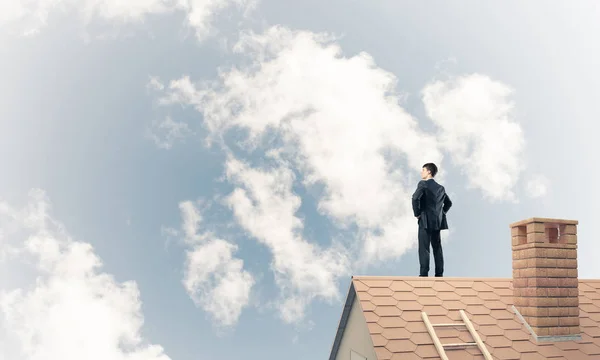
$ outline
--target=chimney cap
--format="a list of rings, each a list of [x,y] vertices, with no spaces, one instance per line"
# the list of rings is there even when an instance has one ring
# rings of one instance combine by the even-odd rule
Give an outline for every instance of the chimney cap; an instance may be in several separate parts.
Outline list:
[[[545,218],[533,217],[531,218],[512,223],[508,226],[511,228],[519,226],[523,226],[527,224],[534,223],[541,223],[561,225],[579,225],[577,220],[556,219],[550,218]]]

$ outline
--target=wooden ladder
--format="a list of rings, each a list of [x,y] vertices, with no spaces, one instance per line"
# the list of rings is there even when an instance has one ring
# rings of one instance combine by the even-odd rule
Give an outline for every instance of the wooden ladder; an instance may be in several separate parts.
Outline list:
[[[442,360],[450,360],[446,354],[445,348],[463,348],[469,346],[477,346],[480,350],[486,360],[493,360],[491,355],[475,330],[471,322],[463,310],[459,310],[463,323],[433,324],[429,320],[429,318],[426,312],[422,312],[422,317],[424,322],[436,348],[440,355]],[[442,344],[439,339],[435,331],[434,327],[455,327],[457,326],[466,326],[475,342],[469,343],[462,343]]]

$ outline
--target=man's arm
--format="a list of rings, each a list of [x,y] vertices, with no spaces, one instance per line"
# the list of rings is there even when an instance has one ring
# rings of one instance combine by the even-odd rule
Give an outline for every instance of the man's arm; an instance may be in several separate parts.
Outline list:
[[[446,213],[449,211],[452,206],[452,202],[450,198],[446,193],[444,197],[443,212]]]
[[[419,217],[421,213],[421,205],[420,201],[425,189],[425,180],[424,182],[423,180],[419,182],[416,190],[412,196],[412,206],[414,214],[415,217]]]

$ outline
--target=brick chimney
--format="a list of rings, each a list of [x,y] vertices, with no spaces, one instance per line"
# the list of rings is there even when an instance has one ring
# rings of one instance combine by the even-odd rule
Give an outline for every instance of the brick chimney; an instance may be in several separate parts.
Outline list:
[[[514,305],[534,335],[537,340],[567,338],[580,335],[579,318],[579,301],[577,259],[577,229],[578,221],[541,218],[532,218],[511,224],[513,267],[513,293]]]

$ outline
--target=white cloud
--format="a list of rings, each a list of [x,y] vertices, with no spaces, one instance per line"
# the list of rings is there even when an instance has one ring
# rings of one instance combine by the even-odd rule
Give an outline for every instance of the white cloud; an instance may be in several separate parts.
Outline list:
[[[523,168],[524,135],[521,126],[514,120],[512,111],[515,106],[509,97],[512,91],[509,87],[484,75],[475,74],[453,78],[447,81],[436,81],[426,86],[423,91],[423,100],[427,114],[439,128],[438,137],[440,146],[450,153],[453,162],[463,169],[470,186],[481,190],[485,197],[493,201],[502,200],[516,201],[516,197],[513,190]]]
[[[164,90],[165,86],[164,85],[160,80],[159,78],[155,76],[151,76],[150,79],[147,84],[147,88],[151,90]]]
[[[147,137],[153,141],[157,147],[167,150],[171,149],[176,141],[181,141],[186,137],[193,134],[187,123],[179,121],[175,121],[168,115],[163,121],[154,121],[151,127],[147,132]]]
[[[203,112],[205,124],[215,138],[233,127],[249,130],[248,149],[257,146],[270,129],[276,130],[286,142],[282,153],[305,175],[304,182],[307,187],[325,185],[325,193],[319,200],[319,210],[341,224],[355,224],[359,225],[364,254],[361,258],[373,261],[394,258],[404,253],[416,240],[415,221],[410,208],[410,196],[415,185],[407,182],[409,174],[417,174],[423,163],[430,161],[440,162],[442,158],[434,138],[420,131],[417,122],[398,105],[399,96],[395,94],[396,78],[390,73],[378,68],[368,54],[363,53],[351,58],[342,57],[340,47],[331,42],[329,37],[304,31],[296,32],[280,27],[274,27],[261,35],[246,32],[236,46],[236,50],[252,57],[256,61],[250,67],[221,72],[220,87],[212,84],[195,85],[186,77],[171,82],[161,103],[190,103]]]
[[[279,305],[280,315],[285,322],[295,322],[304,318],[306,306],[316,297],[328,300],[338,299],[339,295],[336,280],[348,273],[348,265],[345,250],[335,247],[323,249],[302,237],[303,223],[295,214],[300,206],[301,199],[292,193],[293,177],[292,171],[282,163],[277,167],[264,170],[253,168],[231,157],[226,164],[228,180],[238,186],[226,200],[241,226],[270,249],[273,256],[271,267],[275,275],[275,280],[282,292],[283,297]]]
[[[532,198],[537,198],[542,197],[546,195],[548,191],[550,181],[547,177],[543,175],[538,174],[531,177],[527,183],[526,188],[528,196]]]
[[[187,25],[193,28],[198,39],[203,41],[214,32],[212,21],[213,17],[221,11],[234,6],[244,11],[252,9],[256,4],[256,0],[0,0],[0,26],[6,26],[19,33],[26,35],[32,35],[37,33],[46,26],[51,18],[58,13],[64,14],[74,12],[78,14],[82,22],[86,25],[96,19],[121,23],[135,23],[142,22],[148,15],[165,14],[180,11],[185,12]]]
[[[178,0],[178,6],[184,9],[187,13],[187,19],[188,25],[195,29],[196,37],[201,40],[211,35],[214,31],[214,29],[211,25],[211,19],[218,13],[229,7],[236,6],[246,12],[252,10],[256,5],[258,0]]]
[[[161,346],[149,344],[142,337],[140,332],[143,322],[139,290],[133,281],[119,283],[109,274],[100,272],[101,262],[89,244],[72,240],[61,225],[50,217],[50,204],[42,191],[37,190],[30,192],[30,203],[21,212],[3,203],[0,207],[0,221],[4,241],[0,247],[8,243],[22,251],[11,255],[11,261],[0,262],[0,271],[15,275],[24,272],[28,265],[34,265],[36,280],[16,288],[7,288],[8,284],[15,281],[4,281],[0,284],[0,358],[19,360],[57,359],[72,360],[86,359],[93,360],[115,359],[130,360],[168,360]]]
[[[234,258],[233,254],[238,250],[237,246],[219,238],[210,240],[202,245],[197,245],[187,252],[187,260],[184,284],[187,291],[195,303],[205,311],[211,314],[218,325],[229,326],[236,324],[243,309],[249,304],[250,293],[255,281],[252,275],[243,269],[243,261],[238,258]]]
[[[182,229],[185,242],[191,247],[186,253],[186,262],[183,282],[185,289],[196,305],[211,315],[216,325],[227,327],[236,324],[243,310],[249,303],[251,290],[255,283],[254,277],[244,269],[244,262],[240,259],[233,256],[238,250],[237,246],[214,236],[208,232],[199,232],[203,219],[200,211],[192,201],[185,201],[179,204],[182,220]],[[170,229],[169,234],[174,235],[174,230]]]

